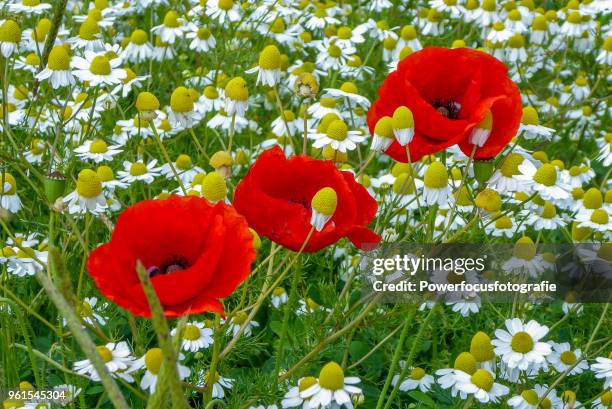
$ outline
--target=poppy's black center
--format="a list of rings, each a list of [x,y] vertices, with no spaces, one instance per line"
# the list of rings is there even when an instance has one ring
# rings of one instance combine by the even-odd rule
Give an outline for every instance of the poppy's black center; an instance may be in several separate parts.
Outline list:
[[[442,115],[450,119],[458,119],[459,115],[460,108],[461,108],[460,104],[454,101],[450,100],[433,100],[432,106]]]
[[[148,269],[149,275],[152,278],[157,275],[161,275],[170,274],[184,270],[190,267],[189,261],[185,258],[181,256],[173,255],[167,259],[159,266],[153,266]]]

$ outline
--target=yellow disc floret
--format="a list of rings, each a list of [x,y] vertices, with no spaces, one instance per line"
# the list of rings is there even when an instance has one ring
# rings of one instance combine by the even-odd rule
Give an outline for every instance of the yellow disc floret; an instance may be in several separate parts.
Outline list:
[[[324,215],[329,216],[333,215],[336,210],[337,206],[337,195],[334,189],[330,187],[324,187],[317,192],[313,197],[311,201],[311,205],[313,209],[319,213]]]

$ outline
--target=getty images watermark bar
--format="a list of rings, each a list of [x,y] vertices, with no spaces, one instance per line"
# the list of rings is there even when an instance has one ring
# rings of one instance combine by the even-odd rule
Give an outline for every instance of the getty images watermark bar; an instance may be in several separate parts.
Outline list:
[[[377,249],[363,255],[359,267],[364,279],[365,292],[370,295],[379,294],[380,302],[433,302],[437,300],[449,303],[462,302],[480,303],[486,301],[497,303],[531,302],[540,303],[559,301],[570,303],[599,303],[612,302],[612,244],[535,244],[529,240],[520,241],[516,244],[447,244],[441,245],[405,243],[383,244]]]

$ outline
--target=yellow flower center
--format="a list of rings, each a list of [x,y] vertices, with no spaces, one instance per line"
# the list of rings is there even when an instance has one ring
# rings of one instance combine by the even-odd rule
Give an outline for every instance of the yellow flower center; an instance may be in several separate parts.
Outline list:
[[[102,185],[100,179],[95,171],[88,169],[84,169],[80,171],[77,180],[76,187],[77,193],[81,196],[85,198],[92,198],[96,197],[100,195],[102,191]]]
[[[244,312],[238,312],[232,319],[233,323],[238,324],[236,325],[241,325],[245,322],[248,317],[246,313]]]
[[[502,216],[495,221],[495,226],[497,229],[504,230],[511,229],[513,226],[512,220],[507,216]]]
[[[426,374],[425,370],[419,367],[415,367],[417,368],[413,368],[411,372],[410,377],[413,380],[419,380],[423,378]]]
[[[55,46],[51,51],[49,55],[48,61],[48,65],[49,69],[56,71],[64,71],[69,70],[71,57],[68,52],[64,46]]]
[[[5,174],[0,174],[0,182],[2,182],[2,184],[7,183],[11,186],[8,190],[9,191],[4,191],[3,194],[10,195],[14,195],[16,192],[16,187],[17,187],[15,178],[12,175],[8,173],[3,173]],[[0,192],[2,192],[1,188]]]
[[[329,216],[333,215],[337,207],[337,195],[334,189],[330,187],[325,187],[316,193],[312,199],[311,204],[313,209],[319,213],[324,215]]]
[[[148,111],[154,111],[158,109],[160,105],[159,101],[156,96],[149,92],[139,92],[135,105],[139,112]]]
[[[517,33],[508,39],[508,46],[512,48],[523,48],[525,44],[525,42],[524,37],[519,33]]]
[[[87,18],[81,25],[79,29],[79,34],[80,38],[89,41],[95,40],[100,32],[99,24],[95,19]]]
[[[176,88],[171,95],[170,103],[171,109],[175,112],[184,113],[193,111],[194,103],[190,95],[189,90],[185,87],[181,86]]]
[[[512,337],[511,344],[512,349],[516,352],[525,354],[533,350],[534,342],[532,337],[527,333],[523,331],[518,332]]]
[[[606,391],[601,397],[601,402],[604,406],[609,407],[611,407],[612,405],[612,391]]]
[[[141,162],[135,162],[130,165],[130,169],[129,172],[131,176],[141,176],[147,173],[147,167],[145,163]]]
[[[286,28],[285,24],[282,18],[278,18],[274,20],[274,21],[270,26],[270,32],[277,34],[284,33],[286,29]]]
[[[374,132],[377,136],[384,138],[392,139],[394,138],[393,127],[393,122],[392,118],[388,116],[383,116],[385,117],[380,118],[376,124]]]
[[[393,184],[393,193],[400,195],[408,195],[414,193],[414,188],[413,184],[409,179],[410,174],[406,173],[401,173],[396,179]]]
[[[329,124],[326,134],[330,138],[337,141],[343,141],[347,138],[348,134],[348,126],[343,120],[339,119],[335,120]]]
[[[135,29],[132,33],[130,37],[130,42],[137,45],[141,45],[145,44],[148,40],[148,36],[146,32],[145,31],[140,29]]]
[[[343,389],[344,385],[344,372],[342,368],[337,363],[332,361],[326,364],[321,370],[319,376],[319,383],[322,388],[334,391],[338,390]]]
[[[600,190],[596,188],[589,188],[585,193],[583,199],[583,204],[586,209],[598,209],[602,207],[603,203],[603,196]]]
[[[501,206],[501,198],[498,192],[494,190],[489,188],[485,188],[476,196],[475,201],[476,206],[486,211],[491,212],[495,212],[500,210]]]
[[[40,63],[40,59],[36,53],[29,53],[26,57],[25,59],[25,63],[30,66],[38,66]]]
[[[99,55],[94,57],[91,63],[90,68],[90,72],[96,75],[101,75],[103,76],[111,74],[111,66],[109,61],[107,57],[103,55]]]
[[[234,5],[234,1],[232,0],[219,0],[218,5],[219,9],[227,11],[232,9]]]
[[[577,24],[581,23],[582,19],[582,18],[579,12],[578,11],[574,11],[570,13],[567,18],[567,22],[573,24]]]
[[[532,405],[537,405],[539,401],[539,397],[536,392],[535,390],[526,390],[521,393],[521,395],[526,402]]]
[[[203,28],[199,28],[197,34],[198,39],[203,40],[208,40],[212,34],[211,33],[210,29],[209,29],[205,27],[201,27]]]
[[[403,40],[407,41],[414,40],[417,36],[415,28],[411,25],[407,25],[402,28],[401,33],[400,35]]]
[[[602,209],[598,209],[594,210],[590,218],[591,222],[603,225],[607,224],[609,221],[609,216],[606,210]]]
[[[204,95],[207,99],[211,99],[213,100],[218,98],[219,96],[219,94],[215,86],[210,85],[205,88],[203,93]]]
[[[312,311],[316,310],[319,306],[319,304],[315,302],[312,298],[309,297],[305,299],[305,301],[306,305],[310,311]]]
[[[474,374],[477,369],[477,362],[475,358],[471,353],[467,352],[462,352],[456,357],[454,364],[454,368],[462,371],[470,375]]]
[[[211,202],[215,203],[222,200],[226,197],[227,191],[227,186],[225,180],[218,172],[212,172],[207,174],[204,178],[202,182],[202,193],[205,198]]]
[[[235,77],[228,82],[225,88],[225,93],[227,97],[235,101],[243,102],[248,100],[248,89],[246,81],[241,77]]]
[[[105,346],[97,346],[96,349],[98,353],[102,358],[105,363],[112,361],[113,357],[113,355],[111,351]]]
[[[394,111],[392,119],[392,125],[393,129],[399,130],[406,129],[410,129],[414,128],[414,120],[412,112],[408,107],[404,106],[400,106]]]
[[[331,44],[328,48],[328,53],[330,57],[334,58],[338,58],[342,55],[342,51],[339,46],[338,46],[335,44]]]
[[[40,0],[23,0],[23,4],[26,6],[30,7],[34,7],[40,4]]]
[[[186,340],[192,341],[196,340],[200,338],[201,332],[200,328],[195,325],[189,324],[187,324],[184,329],[183,338]]]
[[[547,219],[551,219],[556,216],[557,213],[555,205],[549,202],[545,202],[544,207],[541,214],[541,217]]]
[[[147,370],[154,375],[158,375],[162,362],[163,358],[163,354],[161,348],[152,348],[146,352],[144,359]]]
[[[495,355],[493,346],[490,337],[485,333],[479,330],[473,337],[471,341],[470,348],[470,352],[478,362],[485,362],[493,359]]]
[[[533,177],[533,180],[538,183],[547,186],[554,186],[557,180],[557,173],[556,169],[553,165],[548,163],[544,163],[536,172]]]
[[[281,54],[277,47],[273,45],[269,45],[263,49],[259,56],[259,68],[266,70],[276,70],[280,68],[281,62]]]
[[[5,42],[14,43],[18,44],[21,40],[21,30],[18,24],[13,20],[8,19],[0,27],[0,42]]]
[[[173,10],[169,10],[166,14],[163,21],[163,25],[166,27],[171,28],[176,28],[180,26],[179,17],[178,13]]]
[[[93,314],[93,310],[91,306],[88,302],[83,300],[77,308],[78,312],[81,317],[91,317]]]
[[[106,182],[114,180],[114,175],[113,170],[109,166],[103,165],[97,168],[96,172],[101,182]]]
[[[548,29],[548,23],[546,17],[541,15],[538,15],[533,19],[532,28],[535,31],[547,31]]]
[[[561,362],[562,362],[567,365],[573,365],[577,362],[577,358],[574,352],[570,351],[563,351],[565,352],[561,353],[560,358]]]
[[[312,386],[316,384],[317,381],[315,377],[311,376],[301,378],[298,384],[299,391],[302,392],[306,390]]]
[[[491,373],[484,369],[478,369],[471,377],[471,382],[479,388],[486,391],[490,391],[492,388],[494,383],[494,379]]]
[[[273,291],[273,295],[277,297],[278,297],[286,293],[285,289],[281,287],[276,287]]]
[[[440,162],[433,162],[427,169],[424,176],[424,185],[430,188],[437,189],[446,187],[448,183],[448,173],[446,167]]]
[[[193,166],[192,160],[189,155],[184,154],[180,154],[177,158],[176,163],[176,165],[179,170],[183,170],[183,171],[191,169]]]
[[[209,163],[214,169],[218,169],[225,166],[232,166],[233,162],[232,158],[230,153],[226,151],[217,151],[211,156]]]
[[[108,151],[108,147],[106,142],[100,139],[95,139],[91,144],[89,149],[90,153],[95,153],[100,154],[105,153]]]

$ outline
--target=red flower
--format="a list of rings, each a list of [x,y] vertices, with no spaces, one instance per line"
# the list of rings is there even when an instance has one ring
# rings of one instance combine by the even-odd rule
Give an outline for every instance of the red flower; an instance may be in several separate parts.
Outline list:
[[[398,106],[406,106],[413,112],[415,131],[414,139],[409,145],[411,160],[415,161],[426,155],[435,153],[455,144],[467,155],[471,154],[473,146],[470,142],[470,134],[483,120],[489,109],[492,115],[492,130],[486,143],[476,151],[475,159],[488,159],[498,154],[516,134],[523,114],[519,89],[507,75],[507,67],[497,59],[483,52],[464,48],[452,49],[429,47],[408,56],[399,63],[396,71],[390,73],[378,91],[379,99],[375,101],[368,113],[368,125],[372,135],[377,121],[384,116],[392,116]],[[397,161],[408,162],[405,148],[395,140],[386,152]]]
[[[356,182],[352,173],[338,170],[331,161],[316,160],[306,156],[296,156],[286,159],[281,149],[274,147],[262,153],[253,165],[246,176],[237,186],[234,199],[234,205],[239,212],[245,216],[250,225],[258,234],[297,252],[303,244],[311,228],[311,199],[323,187],[332,187],[337,195],[337,209],[322,231],[313,233],[304,251],[314,252],[334,243],[345,236],[359,248],[369,249],[375,246],[381,238],[366,227],[375,216],[377,209],[376,202],[362,185]]]
[[[118,219],[110,241],[92,252],[87,263],[88,270],[101,292],[112,301],[139,316],[150,316],[150,309],[136,271],[137,260],[141,261],[151,276],[153,285],[167,316],[176,316],[207,311],[223,313],[223,308],[219,300],[230,295],[234,290],[250,273],[250,267],[255,258],[252,235],[244,218],[238,214],[234,208],[224,203],[212,205],[203,198],[173,196],[166,200],[146,200],[126,209]]]

